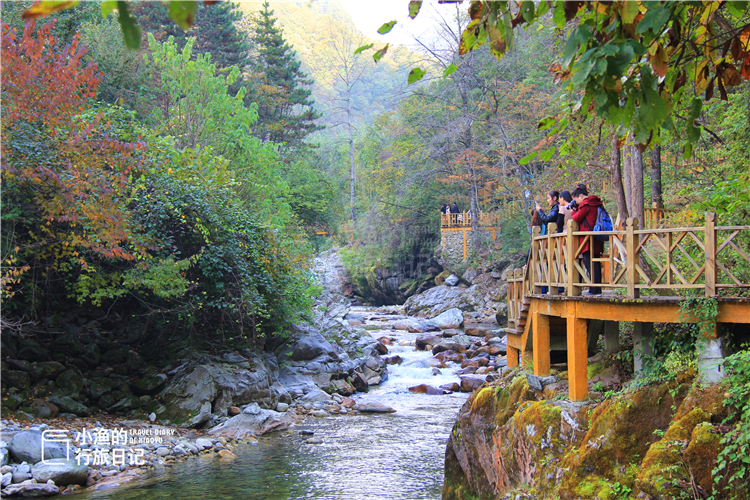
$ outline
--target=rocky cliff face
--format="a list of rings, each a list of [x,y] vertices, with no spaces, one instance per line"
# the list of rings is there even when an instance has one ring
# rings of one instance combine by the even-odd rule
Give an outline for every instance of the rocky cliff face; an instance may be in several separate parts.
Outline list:
[[[567,389],[563,373],[560,382],[545,387],[543,392],[531,390],[523,372],[515,370],[475,391],[460,411],[446,450],[443,500],[516,498],[583,499],[654,498],[705,498],[713,492],[722,499],[724,485],[714,488],[711,472],[720,449],[721,422],[725,416],[721,386],[701,387],[693,383],[694,372],[683,373],[674,380],[623,393],[613,398],[574,404],[563,399]],[[747,492],[735,492],[739,498],[748,498]]]

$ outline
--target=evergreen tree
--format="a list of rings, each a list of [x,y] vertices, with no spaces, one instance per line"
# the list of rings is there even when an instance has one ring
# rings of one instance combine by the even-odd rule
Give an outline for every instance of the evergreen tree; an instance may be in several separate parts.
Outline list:
[[[210,53],[214,64],[221,69],[236,65],[242,71],[248,63],[249,45],[245,34],[237,30],[235,24],[242,16],[237,4],[227,1],[222,1],[206,6],[204,2],[198,2],[194,26],[186,32],[181,29],[169,18],[167,7],[160,2],[141,2],[134,8],[133,12],[144,31],[153,33],[157,40],[165,41],[169,36],[173,36],[176,44],[181,51],[189,37],[195,37],[196,41],[193,47],[193,56]]]
[[[315,111],[309,87],[313,82],[300,68],[301,63],[297,58],[296,53],[283,37],[283,30],[276,25],[277,20],[267,1],[253,20],[251,36],[254,46],[254,59],[251,64],[252,74],[249,91],[246,95],[246,102],[257,102],[259,119],[254,126],[254,134],[262,140],[284,145],[282,152],[286,154],[293,150],[298,150],[305,147],[304,140],[307,135],[322,128],[314,122],[321,115]]]

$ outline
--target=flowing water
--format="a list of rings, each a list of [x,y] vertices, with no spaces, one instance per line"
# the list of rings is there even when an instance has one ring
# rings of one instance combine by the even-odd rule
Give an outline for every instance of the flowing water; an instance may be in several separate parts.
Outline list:
[[[369,332],[376,338],[387,335],[406,345],[389,346],[390,356],[398,353],[404,360],[403,364],[389,366],[389,379],[366,394],[358,394],[353,398],[360,402],[378,402],[396,409],[397,413],[331,416],[326,418],[309,418],[290,432],[262,437],[257,445],[242,445],[235,448],[236,459],[228,461],[211,458],[197,458],[179,464],[136,485],[92,492],[78,496],[93,499],[224,499],[233,498],[273,500],[306,498],[317,499],[437,499],[441,497],[445,446],[458,410],[468,396],[460,393],[440,396],[409,393],[408,387],[424,383],[435,386],[459,380],[452,372],[457,366],[442,370],[443,374],[433,375],[429,362],[432,353],[413,351],[413,344],[416,334],[391,330],[387,321],[377,321],[373,325],[384,329]],[[301,430],[314,431],[314,437],[322,439],[322,444],[307,444]],[[372,310],[357,307],[358,314],[373,315]]]

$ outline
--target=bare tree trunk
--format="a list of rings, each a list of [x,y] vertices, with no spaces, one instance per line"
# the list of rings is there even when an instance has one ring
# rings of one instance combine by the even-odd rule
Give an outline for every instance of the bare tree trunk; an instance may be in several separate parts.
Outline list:
[[[613,130],[612,135],[611,151],[612,157],[611,163],[610,178],[615,194],[618,211],[621,222],[624,224],[629,215],[629,211],[623,186],[623,178],[621,168],[621,151],[618,144],[617,133]]]
[[[592,161],[588,162],[587,165],[597,167],[607,171],[610,175],[610,180],[614,190],[618,213],[621,222],[624,226],[625,220],[629,217],[629,213],[623,186],[623,177],[621,169],[621,151],[618,145],[618,137],[613,129],[611,144],[611,164],[607,165],[600,162]]]
[[[662,167],[661,162],[661,149],[660,145],[656,145],[651,152],[651,168],[650,172],[651,180],[651,199],[652,207],[657,208],[663,208],[662,195],[661,172]]]
[[[623,148],[624,155],[623,160],[623,167],[622,176],[625,198],[629,214],[632,215],[634,211],[632,181],[632,148],[627,139]]]
[[[632,146],[632,182],[631,186],[633,190],[633,198],[632,217],[637,217],[640,223],[640,227],[644,227],[645,217],[644,192],[644,183],[643,179],[644,167],[642,154],[637,145]]]
[[[354,138],[352,129],[350,126],[349,131],[349,140],[350,174],[350,202],[351,216],[352,222],[356,222],[355,201],[355,190],[356,172],[354,158]]]

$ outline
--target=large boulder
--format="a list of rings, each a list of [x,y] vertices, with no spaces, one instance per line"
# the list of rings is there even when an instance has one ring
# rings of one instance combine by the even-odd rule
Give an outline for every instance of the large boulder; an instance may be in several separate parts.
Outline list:
[[[40,498],[58,495],[60,491],[56,485],[44,483],[40,484],[36,483],[23,483],[21,484],[12,484],[3,489],[3,496],[16,496],[24,498]]]
[[[198,414],[205,403],[211,403],[215,414],[226,415],[230,407],[243,405],[254,401],[269,407],[275,407],[278,402],[291,402],[288,391],[278,383],[279,366],[274,356],[266,353],[260,354],[246,352],[246,356],[250,361],[243,363],[221,363],[213,361],[207,361],[203,363],[191,362],[187,363],[176,372],[174,377],[160,395],[162,406],[155,412],[160,420],[167,420],[175,424],[184,424],[194,415]]]
[[[459,308],[452,308],[431,319],[431,322],[443,329],[453,329],[460,328],[464,321],[463,314]]]
[[[405,312],[409,315],[415,316],[421,314],[429,318],[433,318],[446,311],[457,308],[463,311],[474,311],[480,302],[481,298],[478,285],[473,286],[469,289],[459,286],[452,287],[443,285],[435,287],[421,294],[410,297],[404,304]]]
[[[47,401],[53,404],[59,408],[61,412],[74,414],[80,417],[84,417],[89,415],[90,411],[88,407],[68,396],[58,395],[54,395],[47,398]]]
[[[149,374],[145,376],[131,386],[134,393],[138,395],[155,395],[165,387],[168,379],[166,375],[161,373],[156,373],[154,374]]]
[[[11,456],[18,462],[26,462],[32,464],[36,463],[42,460],[42,433],[38,431],[23,431],[14,435],[8,448]],[[66,457],[66,449],[61,443],[44,441],[44,459],[62,458]]]
[[[66,367],[57,361],[46,361],[44,362],[40,362],[32,363],[30,367],[30,374],[34,383],[44,379],[54,380],[67,369]]]
[[[288,429],[294,422],[290,414],[261,409],[257,404],[250,404],[244,409],[242,413],[231,418],[225,422],[209,430],[209,434],[216,436],[224,436],[236,439],[243,439],[248,436],[259,436],[272,431],[280,431]]]
[[[55,382],[56,386],[64,393],[76,397],[83,392],[85,385],[85,381],[77,371],[69,368],[58,376]]]
[[[68,460],[60,458],[48,460],[34,464],[31,469],[32,476],[38,482],[44,483],[51,479],[57,486],[63,486],[71,484],[85,485],[88,475],[88,466],[84,463],[78,464],[76,460]]]
[[[309,332],[307,336],[302,337],[294,346],[290,358],[291,361],[298,361],[311,360],[323,355],[333,355],[335,351],[332,345],[318,332]]]

